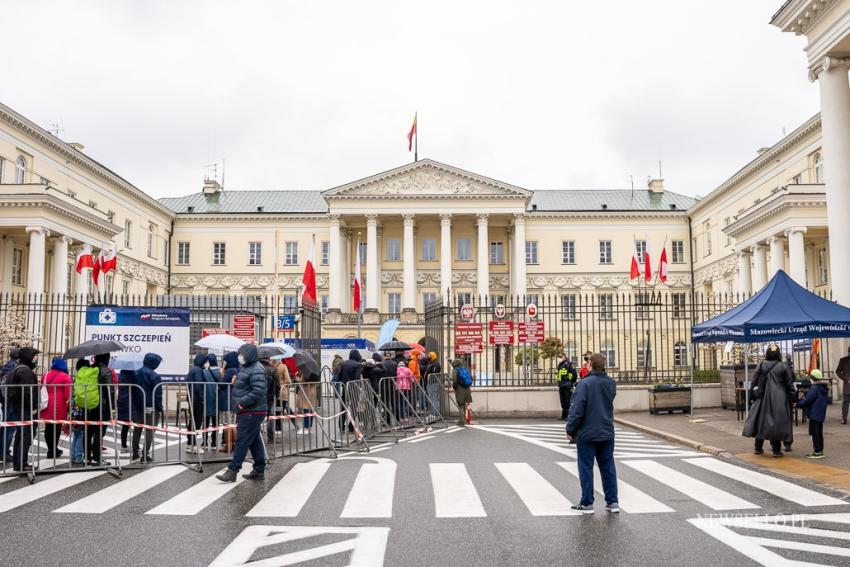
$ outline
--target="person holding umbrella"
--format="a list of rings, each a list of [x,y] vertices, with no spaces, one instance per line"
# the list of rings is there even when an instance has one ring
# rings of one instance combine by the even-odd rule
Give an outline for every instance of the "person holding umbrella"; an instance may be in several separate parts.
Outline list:
[[[236,447],[231,461],[224,472],[215,477],[223,482],[234,482],[250,448],[253,460],[252,472],[243,475],[246,479],[259,480],[265,479],[266,454],[261,435],[261,426],[268,410],[266,398],[267,387],[266,372],[258,359],[257,346],[250,344],[246,344],[238,348],[238,359],[241,369],[236,377],[232,395],[237,413],[237,432]]]

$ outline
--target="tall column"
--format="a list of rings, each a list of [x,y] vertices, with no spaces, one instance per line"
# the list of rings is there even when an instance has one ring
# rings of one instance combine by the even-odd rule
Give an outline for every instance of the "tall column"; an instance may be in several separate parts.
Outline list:
[[[440,268],[440,295],[446,297],[451,297],[452,277],[452,250],[451,233],[452,215],[449,213],[440,214],[441,237]]]
[[[784,270],[785,244],[785,238],[781,236],[773,236],[768,239],[768,243],[770,248],[770,265],[769,278],[773,278],[779,270]]]
[[[806,259],[804,241],[804,236],[806,232],[806,227],[800,226],[796,226],[789,229],[785,233],[788,239],[789,259],[789,274],[793,280],[802,286],[806,288]]]
[[[850,243],[850,225],[847,221],[850,216],[850,155],[850,85],[848,85],[848,68],[850,60],[825,57],[818,75],[821,102],[822,140],[824,159],[824,180],[826,187],[828,226],[830,239],[838,243]],[[850,264],[846,257],[846,250],[841,246],[830,247],[830,281],[834,298],[838,303],[846,306],[850,305]]]
[[[14,260],[15,239],[8,235],[3,237],[4,244],[3,249],[3,264],[2,287],[2,292],[5,294],[11,293],[12,289],[12,267]]]
[[[366,312],[373,314],[378,312],[380,308],[380,298],[381,294],[380,283],[380,275],[378,265],[378,214],[367,214],[367,237],[366,272]],[[364,313],[364,320],[367,318]]]
[[[523,297],[527,294],[526,285],[525,228],[525,213],[516,213],[514,216],[514,239],[513,264],[515,275],[515,285],[514,294],[520,296],[520,301],[524,301]]]
[[[329,217],[329,240],[328,285],[329,289],[328,304],[329,322],[333,322],[334,315],[340,313],[341,299],[341,288],[340,281],[342,276],[340,272],[341,256],[342,256],[340,226],[341,221],[339,215],[332,213]]]
[[[415,220],[415,214],[408,213],[403,215],[403,286],[402,309],[405,312],[415,312],[416,308],[416,274],[415,270],[416,264],[414,232]]]
[[[340,271],[341,275],[340,282],[340,304],[342,313],[349,313],[353,312],[352,297],[351,293],[353,284],[353,280],[351,276],[353,263],[351,254],[352,248],[351,230],[344,228],[341,231],[341,262]]]
[[[738,253],[738,292],[744,296],[746,296],[752,293],[752,282],[751,267],[750,263],[751,259],[751,254],[749,250],[743,250]]]
[[[477,291],[482,303],[489,294],[489,236],[488,225],[489,219],[487,214],[477,214],[478,240],[477,269]]]
[[[752,246],[753,260],[754,267],[753,270],[753,277],[752,288],[753,292],[759,291],[767,284],[767,272],[766,249],[764,245],[759,243]]]
[[[50,232],[41,227],[26,227],[26,231],[30,239],[28,259],[27,288],[27,292],[31,294],[42,294],[45,290],[45,272],[46,250],[46,238]]]
[[[68,276],[69,272],[68,257],[68,249],[71,239],[66,236],[53,237],[52,278],[51,287],[52,301],[55,305],[60,302],[64,303],[68,293]],[[66,351],[66,312],[61,309],[51,310],[47,333],[49,352],[58,353]]]

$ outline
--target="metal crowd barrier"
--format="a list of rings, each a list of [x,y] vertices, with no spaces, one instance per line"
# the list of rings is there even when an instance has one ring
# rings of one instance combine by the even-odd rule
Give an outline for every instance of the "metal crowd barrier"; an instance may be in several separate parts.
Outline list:
[[[367,441],[373,439],[391,437],[394,442],[398,442],[400,426],[393,413],[373,388],[369,380],[365,379],[347,382],[344,388],[344,398],[353,416],[354,421],[360,428]]]
[[[457,403],[453,388],[451,375],[447,373],[429,374],[428,376],[427,389],[434,393],[432,399],[435,399],[442,411],[442,415],[449,417],[457,417],[466,411],[466,408],[460,408]]]

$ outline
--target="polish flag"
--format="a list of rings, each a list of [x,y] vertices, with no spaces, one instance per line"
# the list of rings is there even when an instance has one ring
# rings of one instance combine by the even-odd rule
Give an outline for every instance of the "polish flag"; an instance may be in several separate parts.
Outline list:
[[[94,264],[92,270],[92,278],[94,283],[96,287],[99,286],[99,282],[100,274],[102,270],[103,260],[103,250],[101,250],[95,259]]]
[[[114,250],[111,250],[105,254],[107,255],[102,255],[101,262],[101,270],[103,274],[105,274],[117,268],[117,256]]]
[[[306,301],[311,301],[314,305],[317,301],[317,290],[315,264],[315,242],[312,242],[309,254],[306,263],[304,273],[302,277],[303,289],[301,299],[302,304]]]
[[[412,125],[407,135],[409,146],[409,152],[413,150],[413,141],[415,136],[417,136],[417,121],[418,111],[414,117]]]
[[[662,250],[660,258],[659,271],[659,279],[662,283],[666,283],[668,275],[669,264],[668,261],[666,249],[666,243]]]
[[[648,248],[648,240],[645,240],[644,253],[644,273],[645,281],[649,282],[652,278],[652,272],[650,256]]]
[[[360,244],[358,240],[356,251],[356,257],[353,290],[353,307],[355,313],[359,313],[362,301],[361,300],[362,278],[361,273]]]
[[[636,242],[635,240],[633,248],[633,255],[631,260],[630,275],[630,280],[632,280],[639,277],[640,275],[639,263]]]
[[[82,274],[83,270],[89,270],[93,269],[94,265],[94,260],[91,248],[89,245],[85,245],[83,249],[78,256],[76,262],[76,270],[78,274]]]

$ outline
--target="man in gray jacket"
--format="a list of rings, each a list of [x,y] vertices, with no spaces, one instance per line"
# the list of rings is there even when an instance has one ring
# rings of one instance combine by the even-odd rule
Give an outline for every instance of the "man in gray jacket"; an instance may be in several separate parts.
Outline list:
[[[257,347],[249,343],[238,348],[238,356],[241,369],[237,375],[232,390],[232,398],[237,414],[237,440],[232,459],[225,471],[216,477],[223,482],[235,482],[249,449],[253,459],[253,468],[250,473],[243,475],[246,479],[263,480],[266,461],[266,456],[260,428],[267,414],[267,388],[266,371],[258,360]]]

